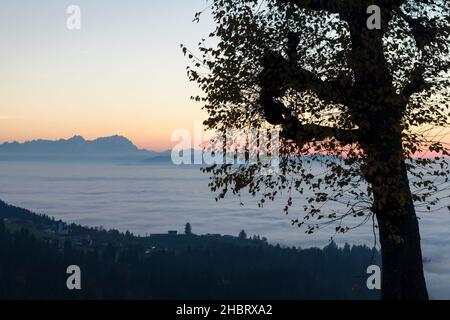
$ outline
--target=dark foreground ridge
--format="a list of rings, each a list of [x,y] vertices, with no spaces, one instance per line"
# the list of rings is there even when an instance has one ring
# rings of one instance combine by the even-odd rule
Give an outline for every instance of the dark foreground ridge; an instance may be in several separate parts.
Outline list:
[[[358,246],[339,248],[333,243],[322,249],[285,248],[268,244],[266,239],[213,235],[176,234],[154,235],[147,237],[140,237],[118,231],[84,227],[73,224],[69,225],[44,215],[37,215],[27,210],[11,206],[0,200],[0,299],[206,299],[379,299],[379,292],[366,289],[366,269],[372,262],[372,250],[364,246]],[[69,265],[78,265],[82,271],[82,290],[68,291],[66,284],[67,277],[66,270]]]

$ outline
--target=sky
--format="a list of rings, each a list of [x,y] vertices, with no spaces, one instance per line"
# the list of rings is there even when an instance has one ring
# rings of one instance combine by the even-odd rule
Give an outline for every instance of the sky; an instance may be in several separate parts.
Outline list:
[[[48,139],[69,138],[74,135],[81,135],[88,139],[117,134],[126,136],[142,149],[165,150],[174,145],[171,139],[172,132],[177,129],[193,130],[194,122],[205,119],[206,115],[200,104],[190,100],[190,96],[200,93],[196,85],[188,81],[186,71],[189,60],[183,56],[180,47],[181,42],[194,50],[197,43],[215,27],[207,17],[198,24],[192,22],[195,13],[207,6],[207,0],[123,0],[0,0],[0,142],[13,141],[25,141],[39,138]],[[81,30],[69,30],[66,25],[69,15],[66,11],[70,5],[78,5],[81,11]]]
[[[0,142],[69,138],[77,134],[89,139],[119,134],[128,137],[139,147],[160,151],[172,148],[177,142],[171,141],[172,133],[178,130],[194,131],[195,124],[206,118],[206,113],[201,110],[201,104],[191,101],[190,96],[201,93],[196,84],[188,81],[185,69],[189,62],[180,49],[181,42],[194,51],[198,42],[214,29],[212,21],[205,15],[199,24],[192,22],[195,13],[208,6],[207,0],[21,0],[0,0]],[[70,5],[77,5],[81,10],[81,30],[69,30],[66,25],[69,15],[66,11]]]

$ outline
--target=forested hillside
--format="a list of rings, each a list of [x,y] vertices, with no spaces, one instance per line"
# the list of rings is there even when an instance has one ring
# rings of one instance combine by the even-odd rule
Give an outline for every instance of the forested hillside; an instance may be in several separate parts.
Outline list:
[[[368,291],[365,285],[367,277],[365,270],[372,262],[372,249],[359,246],[339,248],[333,243],[323,249],[309,249],[285,248],[268,244],[263,240],[240,239],[236,237],[212,235],[203,236],[189,235],[156,235],[148,237],[137,237],[129,233],[123,234],[116,231],[97,230],[74,225],[66,225],[44,216],[37,215],[25,210],[0,203],[0,299],[374,299],[378,298],[378,292]],[[66,286],[67,275],[66,270],[69,265],[79,265],[82,271],[82,289],[78,291],[69,291]],[[52,225],[57,225],[60,230],[52,231]]]

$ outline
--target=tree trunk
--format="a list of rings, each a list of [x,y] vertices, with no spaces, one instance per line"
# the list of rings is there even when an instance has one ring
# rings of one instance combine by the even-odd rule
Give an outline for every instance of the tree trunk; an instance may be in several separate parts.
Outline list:
[[[408,216],[400,216],[378,215],[379,230],[382,254],[382,300],[428,300],[428,295],[423,270],[422,255],[418,222],[413,208]],[[396,230],[393,233],[392,229]]]
[[[408,178],[402,141],[402,122],[408,101],[396,92],[388,64],[384,54],[383,38],[392,15],[390,10],[382,10],[383,28],[377,31],[366,28],[366,10],[371,1],[354,1],[355,3],[345,18],[349,24],[352,48],[350,56],[350,64],[355,76],[354,94],[358,97],[350,108],[353,121],[358,124],[360,135],[359,141],[365,153],[364,176],[369,185],[370,192],[374,199],[373,212],[377,216],[382,253],[382,299],[429,299],[424,276],[418,223]]]
[[[382,300],[427,300],[428,296],[423,269],[421,242],[419,230],[419,225],[415,210],[408,177],[406,164],[404,158],[400,134],[394,130],[387,134],[378,134],[379,140],[369,148],[370,154],[368,158],[366,177],[370,183],[374,197],[373,210],[378,222],[382,256]]]

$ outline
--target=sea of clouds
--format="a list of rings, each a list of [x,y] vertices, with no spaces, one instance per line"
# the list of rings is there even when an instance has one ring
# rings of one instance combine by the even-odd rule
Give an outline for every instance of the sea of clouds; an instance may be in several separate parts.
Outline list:
[[[264,208],[258,208],[254,199],[243,197],[244,206],[240,205],[240,199],[231,197],[217,203],[208,187],[208,176],[201,173],[198,167],[177,167],[163,164],[139,165],[88,164],[60,163],[0,162],[0,199],[14,205],[26,208],[36,212],[48,214],[62,220],[90,226],[100,226],[117,229],[143,235],[154,233],[162,233],[172,230],[182,231],[185,223],[191,222],[194,233],[202,234],[211,233],[236,235],[244,228],[249,236],[255,234],[267,237],[270,242],[288,246],[311,247],[323,247],[327,245],[334,234],[334,226],[310,236],[292,226],[290,222],[298,213],[294,209],[291,216],[287,216],[282,213],[284,201],[267,204]],[[431,297],[435,299],[450,299],[450,251],[448,247],[450,243],[450,213],[446,208],[430,214],[420,214],[420,220],[426,275]],[[334,241],[339,244],[364,244],[373,247],[374,239],[371,223],[346,234],[335,236]]]

